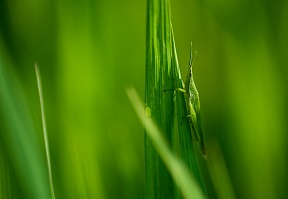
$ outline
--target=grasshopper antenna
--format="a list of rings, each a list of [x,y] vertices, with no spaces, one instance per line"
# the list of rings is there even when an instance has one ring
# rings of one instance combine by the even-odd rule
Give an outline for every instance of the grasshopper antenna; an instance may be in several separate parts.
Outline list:
[[[193,73],[192,68],[195,58],[197,54],[197,51],[195,51],[194,56],[193,58],[193,50],[192,43],[191,41],[190,54],[189,68],[191,75],[192,79],[193,77]]]
[[[189,66],[192,66],[194,62],[195,58],[197,54],[197,52],[196,50],[193,58],[193,46],[191,41],[190,51],[190,55]]]
[[[193,46],[192,48],[192,43],[191,41],[190,50],[190,56],[189,65],[190,67],[193,61],[193,56],[192,52]]]

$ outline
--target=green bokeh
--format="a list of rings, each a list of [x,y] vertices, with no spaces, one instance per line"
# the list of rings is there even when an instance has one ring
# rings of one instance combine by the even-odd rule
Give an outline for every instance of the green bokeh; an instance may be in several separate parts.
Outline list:
[[[0,5],[0,159],[0,198],[26,198],[49,197],[49,187],[41,125],[41,117],[34,66],[34,62],[38,63],[41,71],[52,167],[56,198],[144,198],[144,131],[134,113],[125,93],[126,86],[134,86],[144,99],[146,10],[146,1],[114,1],[108,0],[84,1],[42,0],[15,1],[1,0]],[[284,1],[251,1],[171,0],[171,14],[181,72],[186,72],[189,59],[190,41],[198,52],[194,67],[194,78],[200,95],[204,129],[207,142],[216,142],[220,144],[235,193],[237,198],[288,198],[287,186],[288,182],[287,164],[288,100],[288,60],[286,55],[288,51],[288,3]]]

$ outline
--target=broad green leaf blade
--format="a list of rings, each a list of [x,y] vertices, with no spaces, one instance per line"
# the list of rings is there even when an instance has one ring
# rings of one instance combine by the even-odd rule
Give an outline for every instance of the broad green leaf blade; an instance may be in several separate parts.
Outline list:
[[[7,158],[5,154],[0,148],[0,198],[10,199],[11,197],[11,187],[10,172],[8,163]]]
[[[127,90],[127,94],[140,120],[144,126],[147,134],[151,140],[153,145],[171,174],[173,178],[180,190],[184,198],[189,199],[201,199],[205,198],[201,190],[198,185],[193,179],[186,166],[178,159],[174,156],[163,136],[158,129],[149,116],[150,112],[146,109],[146,116],[143,107],[144,107],[139,98],[135,90],[132,89]]]
[[[147,23],[147,36],[146,69],[145,98],[145,107],[150,110],[150,115],[164,134],[169,144],[173,142],[173,123],[174,119],[173,100],[173,92],[163,92],[163,89],[172,88],[174,87],[172,78],[171,55],[172,55],[171,40],[169,0],[148,0]],[[153,147],[150,139],[145,133],[145,198],[150,199],[166,199],[173,198],[176,193],[172,179],[166,168]]]

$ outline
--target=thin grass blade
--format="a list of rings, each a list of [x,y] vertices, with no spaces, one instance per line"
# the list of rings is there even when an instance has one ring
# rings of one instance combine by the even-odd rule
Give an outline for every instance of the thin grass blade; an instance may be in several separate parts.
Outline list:
[[[48,177],[42,159],[41,147],[39,143],[33,122],[33,118],[29,109],[27,99],[23,91],[22,85],[12,69],[13,67],[10,61],[0,56],[0,114],[1,122],[0,133],[1,147],[5,153],[5,160],[8,160],[8,167],[10,175],[9,179],[11,179],[11,197],[22,198],[37,198],[46,199],[51,198],[49,190]],[[0,55],[5,54],[3,49],[0,41]]]
[[[51,164],[49,148],[49,144],[47,131],[45,115],[44,104],[42,89],[42,86],[40,72],[37,64],[35,62],[35,70],[37,82],[38,89],[39,95],[40,104],[42,121],[43,134],[44,140],[45,148],[47,163],[49,177],[49,181],[50,185],[51,195],[52,199],[55,199],[55,196],[53,182],[52,175]]]
[[[232,185],[226,165],[222,152],[221,152],[219,144],[216,142],[212,143],[210,143],[210,152],[208,162],[208,169],[216,192],[218,196],[218,198],[223,198],[236,199],[236,198]]]

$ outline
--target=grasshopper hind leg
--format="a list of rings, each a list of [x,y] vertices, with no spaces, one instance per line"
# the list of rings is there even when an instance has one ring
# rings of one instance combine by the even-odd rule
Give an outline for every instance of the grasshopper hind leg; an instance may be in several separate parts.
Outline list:
[[[191,131],[192,141],[195,142],[199,142],[200,140],[200,139],[197,133],[196,134],[196,130],[194,126],[191,118],[193,116],[189,115],[184,116],[182,118],[181,125],[183,125],[185,119],[188,119],[189,124]]]

